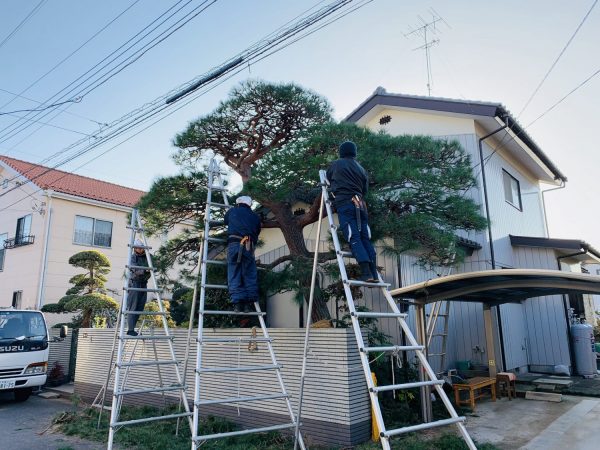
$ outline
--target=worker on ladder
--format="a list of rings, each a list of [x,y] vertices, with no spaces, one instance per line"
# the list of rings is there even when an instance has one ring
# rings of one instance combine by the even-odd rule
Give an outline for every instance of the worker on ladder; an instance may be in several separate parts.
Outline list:
[[[339,226],[345,238],[350,244],[352,254],[359,264],[361,270],[360,281],[373,282],[379,281],[376,263],[376,253],[370,240],[371,234],[368,222],[368,217],[366,203],[364,199],[368,191],[368,175],[365,169],[356,161],[357,151],[357,145],[349,140],[341,144],[339,148],[339,158],[330,165],[326,173],[330,186],[330,192],[333,198],[333,204],[338,214]]]
[[[254,251],[261,229],[261,221],[258,215],[251,210],[252,200],[249,196],[239,196],[236,201],[236,207],[229,209],[225,215],[224,222],[228,229],[227,265],[228,269],[228,288],[235,312],[252,312],[252,304],[258,300],[258,289],[257,270]]]
[[[136,239],[133,246],[133,250],[130,259],[130,265],[140,267],[148,267],[148,263],[143,241]],[[128,311],[143,311],[147,300],[147,291],[131,291],[128,293],[127,304]],[[134,288],[147,289],[147,284],[151,275],[149,270],[132,268],[131,270],[129,287]],[[139,317],[137,314],[130,314],[127,319],[128,325],[127,335],[134,336],[139,334],[134,330]]]

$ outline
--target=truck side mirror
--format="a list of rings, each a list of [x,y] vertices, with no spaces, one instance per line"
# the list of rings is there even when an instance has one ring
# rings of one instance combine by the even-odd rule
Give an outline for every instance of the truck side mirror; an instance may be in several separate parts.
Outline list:
[[[66,338],[68,335],[68,326],[66,325],[62,325],[60,329],[60,338]]]

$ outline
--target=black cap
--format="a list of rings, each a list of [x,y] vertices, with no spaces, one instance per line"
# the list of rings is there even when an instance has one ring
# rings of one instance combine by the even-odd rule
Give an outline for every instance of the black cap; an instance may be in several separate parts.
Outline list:
[[[356,144],[351,141],[344,141],[339,147],[339,155],[341,158],[345,158],[350,157],[355,158],[357,154],[357,148]]]

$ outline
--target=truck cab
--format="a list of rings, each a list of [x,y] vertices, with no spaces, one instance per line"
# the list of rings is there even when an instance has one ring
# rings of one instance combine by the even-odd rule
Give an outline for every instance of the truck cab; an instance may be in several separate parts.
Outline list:
[[[46,383],[49,351],[48,346],[48,332],[44,316],[41,312],[30,310],[0,309],[0,391],[13,391],[16,401],[24,401],[28,399],[34,387],[41,386]]]

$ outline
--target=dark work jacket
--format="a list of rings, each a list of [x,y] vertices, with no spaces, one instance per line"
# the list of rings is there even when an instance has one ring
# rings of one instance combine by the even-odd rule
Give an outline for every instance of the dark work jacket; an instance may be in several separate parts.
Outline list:
[[[336,208],[351,201],[351,199],[354,195],[358,195],[363,199],[368,191],[368,175],[365,169],[353,158],[340,158],[332,163],[327,170],[327,179],[329,180],[334,198],[333,203]]]
[[[151,276],[150,271],[142,269],[131,269],[131,281],[141,283],[147,282],[147,281]],[[146,254],[138,255],[133,251],[131,258],[131,265],[135,266],[139,266],[148,267],[148,263],[147,261]]]
[[[224,218],[224,222],[228,227],[228,236],[236,235],[239,236],[249,236],[255,245],[261,230],[261,222],[259,216],[251,210],[250,206],[244,205],[237,205],[237,206],[228,210]]]

